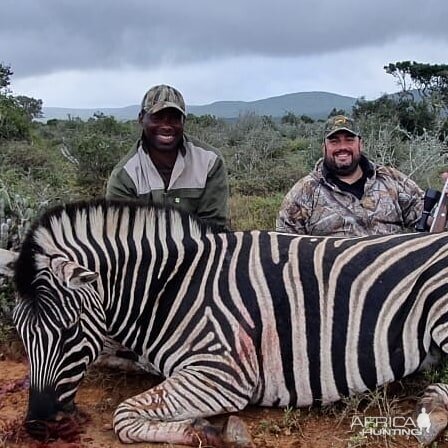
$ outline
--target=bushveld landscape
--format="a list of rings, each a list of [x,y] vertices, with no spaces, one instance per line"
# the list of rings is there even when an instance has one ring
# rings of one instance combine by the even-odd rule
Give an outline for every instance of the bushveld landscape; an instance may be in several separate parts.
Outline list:
[[[19,250],[28,226],[39,213],[53,205],[73,200],[102,196],[109,175],[114,165],[130,148],[139,135],[137,120],[123,121],[101,114],[84,121],[76,117],[38,121],[43,107],[40,100],[23,96],[15,97],[9,92],[14,72],[11,67],[0,64],[0,248]],[[274,229],[276,216],[283,197],[292,185],[311,170],[320,156],[325,117],[316,119],[286,111],[283,116],[277,117],[246,114],[229,121],[209,115],[187,117],[186,132],[220,149],[226,161],[231,189],[229,225],[232,230]],[[403,62],[385,66],[386,71],[396,78],[402,90],[392,97],[384,96],[373,101],[358,100],[352,110],[332,110],[330,114],[346,113],[358,120],[365,143],[365,151],[372,160],[394,166],[410,176],[424,189],[429,187],[441,189],[440,173],[448,169],[448,66]],[[125,373],[93,367],[84,382],[77,401],[85,416],[78,429],[65,440],[39,443],[27,437],[21,426],[27,403],[27,372],[26,359],[11,322],[11,312],[14,305],[14,288],[6,278],[0,285],[0,447],[98,447],[121,446],[114,437],[111,425],[113,410],[120,401],[154,384],[158,379],[141,373]],[[411,415],[419,393],[431,382],[448,382],[448,371],[444,366],[326,408],[273,410],[250,408],[239,414],[248,426],[256,445],[262,447],[418,447],[414,438],[363,435],[358,426],[351,427],[355,415],[394,416]],[[448,446],[442,436],[435,446]],[[223,417],[212,420],[222,425]]]

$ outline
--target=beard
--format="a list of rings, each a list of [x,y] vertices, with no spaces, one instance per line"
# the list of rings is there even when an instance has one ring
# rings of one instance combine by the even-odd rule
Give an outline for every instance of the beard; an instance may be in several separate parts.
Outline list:
[[[359,152],[353,153],[352,151],[351,156],[351,162],[343,163],[337,162],[334,157],[335,156],[330,157],[327,153],[325,153],[324,160],[324,165],[329,171],[337,176],[345,176],[353,174],[356,170],[358,166],[361,159],[361,155]]]

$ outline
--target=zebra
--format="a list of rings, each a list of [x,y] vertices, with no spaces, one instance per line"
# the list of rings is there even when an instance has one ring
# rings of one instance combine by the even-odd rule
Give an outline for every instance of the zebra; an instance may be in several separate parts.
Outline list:
[[[448,352],[448,234],[412,234],[351,238],[297,236],[267,231],[221,232],[181,211],[136,203],[97,200],[60,205],[44,213],[31,227],[15,263],[15,283],[19,298],[13,315],[30,362],[30,387],[26,427],[30,434],[39,437],[43,423],[75,412],[74,397],[88,366],[97,359],[108,337],[127,348],[164,378],[160,384],[118,404],[113,417],[114,430],[120,442],[167,442],[195,446],[200,445],[249,447],[254,445],[232,416],[221,433],[204,418],[241,410],[249,404],[278,407],[326,404],[409,375],[427,363],[431,353]],[[430,385],[421,401],[430,416],[443,415],[431,424],[431,433],[423,441],[433,441],[447,425],[448,385]]]

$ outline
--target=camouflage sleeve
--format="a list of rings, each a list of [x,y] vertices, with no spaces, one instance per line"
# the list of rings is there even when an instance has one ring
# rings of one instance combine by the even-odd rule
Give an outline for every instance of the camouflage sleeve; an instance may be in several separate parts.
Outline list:
[[[295,184],[292,188],[286,195],[282,203],[276,222],[276,231],[280,232],[298,234],[307,234],[306,223],[310,214],[310,207],[306,199],[308,196],[305,192],[306,188],[303,179]]]
[[[406,228],[413,229],[415,225],[420,218],[423,210],[423,206],[424,192],[414,181],[405,175],[397,171],[396,174],[399,188],[398,189],[399,196],[398,197],[399,203],[402,213],[404,225]]]

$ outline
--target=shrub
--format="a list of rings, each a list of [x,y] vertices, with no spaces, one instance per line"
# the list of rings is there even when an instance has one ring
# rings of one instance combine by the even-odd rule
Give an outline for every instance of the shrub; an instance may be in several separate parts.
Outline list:
[[[16,99],[11,96],[0,94],[0,141],[5,140],[28,140],[30,137],[30,130],[31,128],[30,121],[26,112],[20,106]]]
[[[283,199],[283,194],[277,194],[268,197],[252,196],[244,196],[237,194],[231,196],[230,201],[230,225],[232,230],[238,231],[251,230],[255,229],[260,230],[274,230],[277,214]]]

